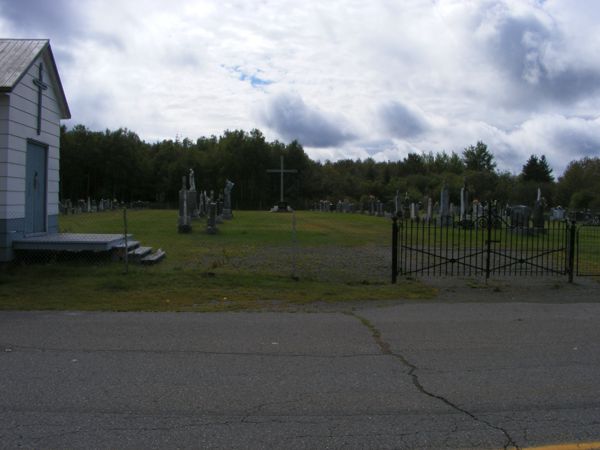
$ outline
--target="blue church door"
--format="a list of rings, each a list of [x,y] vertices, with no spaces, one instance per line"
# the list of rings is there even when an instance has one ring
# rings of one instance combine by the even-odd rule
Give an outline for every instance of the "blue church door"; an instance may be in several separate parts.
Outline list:
[[[25,212],[25,233],[38,233],[46,231],[46,205],[47,201],[46,190],[46,169],[47,151],[46,147],[40,145],[29,141],[27,145],[26,162],[26,189]]]

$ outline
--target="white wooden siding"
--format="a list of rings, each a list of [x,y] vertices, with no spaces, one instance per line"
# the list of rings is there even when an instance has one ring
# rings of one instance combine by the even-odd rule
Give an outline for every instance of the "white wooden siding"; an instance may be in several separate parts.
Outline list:
[[[24,167],[26,163],[26,152],[19,150],[15,150],[12,148],[4,148],[0,150],[0,163],[9,163],[17,165],[21,165]]]
[[[0,162],[0,177],[4,177],[25,178],[25,165],[9,163],[7,162]]]
[[[25,217],[25,172],[27,140],[32,139],[48,146],[47,172],[47,214],[58,214],[60,121],[60,112],[48,70],[50,63],[41,56],[31,67],[11,93],[0,97],[0,219]],[[39,62],[44,64],[44,80],[49,88],[43,91],[41,133],[37,135],[38,90],[33,80],[38,78]]]

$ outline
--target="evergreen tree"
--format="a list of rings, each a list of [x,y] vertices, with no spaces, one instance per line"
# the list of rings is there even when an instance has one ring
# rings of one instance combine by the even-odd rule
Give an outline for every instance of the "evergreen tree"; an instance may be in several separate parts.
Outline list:
[[[535,155],[532,154],[522,168],[521,177],[523,181],[530,181],[542,183],[554,182],[554,178],[552,175],[552,169],[550,168],[545,156],[543,155],[539,158]]]

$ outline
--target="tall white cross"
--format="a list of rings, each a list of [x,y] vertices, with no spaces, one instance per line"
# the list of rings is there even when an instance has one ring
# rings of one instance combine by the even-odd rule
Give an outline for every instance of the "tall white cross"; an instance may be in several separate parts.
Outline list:
[[[284,202],[284,173],[295,173],[299,172],[295,169],[284,169],[284,158],[282,154],[280,157],[280,169],[270,169],[266,171],[269,173],[280,173],[280,202]]]

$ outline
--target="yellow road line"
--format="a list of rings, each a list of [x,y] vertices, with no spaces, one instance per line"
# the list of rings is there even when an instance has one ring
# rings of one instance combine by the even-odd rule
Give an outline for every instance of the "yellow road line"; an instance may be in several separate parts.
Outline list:
[[[522,450],[600,450],[600,440],[595,442],[570,443],[550,445],[531,447],[522,448]]]

